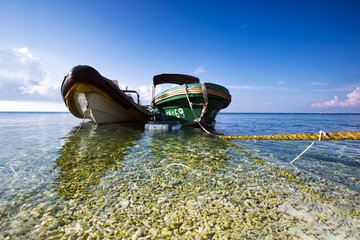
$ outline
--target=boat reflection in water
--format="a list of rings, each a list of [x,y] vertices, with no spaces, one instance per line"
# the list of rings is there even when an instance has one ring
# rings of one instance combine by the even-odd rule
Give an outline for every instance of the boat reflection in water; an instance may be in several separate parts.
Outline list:
[[[99,179],[104,176],[105,172],[118,170],[126,155],[126,151],[132,147],[134,141],[139,140],[143,131],[142,126],[130,124],[114,124],[96,125],[92,123],[85,123],[77,134],[75,131],[76,129],[65,138],[65,143],[59,152],[59,156],[54,167],[54,171],[58,171],[58,175],[55,179],[55,187],[59,195],[64,199],[84,199],[89,197],[93,194],[89,190],[90,186],[96,185]]]
[[[212,175],[227,173],[231,167],[231,147],[228,142],[217,138],[210,137],[196,128],[186,127],[175,133],[152,133],[145,131],[142,125],[132,125],[127,123],[96,125],[90,122],[83,125],[78,133],[73,132],[66,138],[66,142],[60,151],[54,169],[58,173],[54,183],[57,193],[64,199],[75,199],[82,200],[103,194],[103,187],[108,188],[112,186],[112,190],[107,190],[107,195],[111,191],[116,191],[116,186],[123,186],[122,192],[144,184],[151,188],[162,185],[163,182],[170,182],[180,177],[182,182],[192,182],[195,187],[199,172]],[[156,188],[156,192],[165,190]],[[181,176],[176,176],[179,172]]]
[[[155,156],[157,163],[155,166],[163,167],[170,164],[177,165],[182,164],[197,171],[204,171],[210,173],[217,173],[223,171],[225,167],[229,165],[230,153],[229,155],[230,147],[227,141],[224,141],[217,138],[210,137],[199,129],[188,127],[186,127],[176,134],[152,134],[152,141],[150,145],[150,150],[152,155]]]

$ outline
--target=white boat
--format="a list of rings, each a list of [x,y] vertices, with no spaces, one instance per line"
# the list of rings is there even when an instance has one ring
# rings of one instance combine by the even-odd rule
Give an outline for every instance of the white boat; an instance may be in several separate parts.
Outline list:
[[[121,90],[116,81],[111,80],[104,77],[96,70],[90,66],[80,65],[73,68],[64,78],[61,89],[62,96],[67,107],[74,116],[84,119],[90,119],[98,124],[124,122],[147,122],[151,116],[151,111],[148,110],[148,107],[140,104],[139,95],[135,90]],[[136,96],[136,102],[133,98],[132,95]]]

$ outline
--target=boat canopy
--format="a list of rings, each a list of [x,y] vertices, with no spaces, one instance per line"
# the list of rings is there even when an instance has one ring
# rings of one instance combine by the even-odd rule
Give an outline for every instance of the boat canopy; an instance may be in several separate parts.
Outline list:
[[[199,78],[190,75],[180,74],[161,74],[159,75],[155,75],[153,78],[153,82],[154,86],[159,85],[157,84],[170,83],[182,85],[183,84],[199,83]]]

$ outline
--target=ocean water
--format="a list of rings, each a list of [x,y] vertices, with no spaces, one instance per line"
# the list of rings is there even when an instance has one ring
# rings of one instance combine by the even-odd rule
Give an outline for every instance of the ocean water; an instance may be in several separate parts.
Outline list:
[[[188,127],[174,133],[147,132],[141,124],[110,124],[97,126],[89,121],[81,125],[82,120],[74,117],[69,113],[0,113],[0,239],[360,239],[360,141],[316,141],[312,147],[293,164],[289,163],[313,142],[311,141],[256,141],[224,140],[208,135],[197,128]],[[228,135],[249,135],[315,132],[360,131],[360,114],[221,114],[217,115],[216,133]]]

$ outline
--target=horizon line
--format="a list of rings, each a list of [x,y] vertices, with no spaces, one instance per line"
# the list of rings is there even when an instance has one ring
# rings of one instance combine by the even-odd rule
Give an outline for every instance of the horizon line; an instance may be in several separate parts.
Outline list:
[[[217,114],[360,114],[360,112],[220,112]],[[71,112],[67,111],[15,111],[6,111],[0,110],[0,113],[67,113],[71,114]]]

